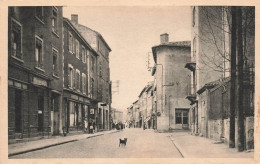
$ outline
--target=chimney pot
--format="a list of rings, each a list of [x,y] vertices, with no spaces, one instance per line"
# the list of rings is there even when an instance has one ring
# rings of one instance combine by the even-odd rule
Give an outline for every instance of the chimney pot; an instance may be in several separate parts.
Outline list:
[[[76,14],[72,14],[71,17],[71,21],[76,24],[78,24],[78,15]]]
[[[161,44],[168,43],[169,41],[169,35],[166,33],[162,34],[161,33],[160,38]]]

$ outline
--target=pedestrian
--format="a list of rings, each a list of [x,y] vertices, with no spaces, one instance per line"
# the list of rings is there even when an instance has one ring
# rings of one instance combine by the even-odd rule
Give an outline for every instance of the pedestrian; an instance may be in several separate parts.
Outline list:
[[[93,133],[93,125],[90,125],[90,133],[94,134]]]

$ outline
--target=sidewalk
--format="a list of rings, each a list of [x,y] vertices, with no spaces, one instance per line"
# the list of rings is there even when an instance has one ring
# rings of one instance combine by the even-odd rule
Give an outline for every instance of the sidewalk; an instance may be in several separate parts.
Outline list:
[[[70,135],[65,137],[63,136],[55,136],[51,138],[47,139],[36,140],[36,141],[25,142],[13,144],[8,145],[8,157],[24,153],[38,150],[50,147],[67,143],[72,142],[78,141],[84,139],[90,138],[107,134],[113,133],[120,132],[120,130],[109,130],[111,131],[96,132],[98,133],[90,134],[86,134]]]
[[[238,153],[237,148],[229,148],[229,146],[223,143],[220,143],[216,144],[216,141],[203,137],[191,135],[189,132],[174,132],[169,134],[172,141],[184,158],[254,158],[254,152],[249,152],[245,151],[243,152],[239,152]]]

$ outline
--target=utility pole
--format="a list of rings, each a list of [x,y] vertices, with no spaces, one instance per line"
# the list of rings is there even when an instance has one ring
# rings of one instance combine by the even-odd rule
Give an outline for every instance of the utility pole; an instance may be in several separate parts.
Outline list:
[[[239,152],[244,150],[244,119],[243,100],[243,63],[244,65],[243,58],[243,49],[242,30],[242,11],[241,7],[237,7],[237,11],[236,15],[237,21],[237,50],[238,68],[238,76],[237,74],[238,83],[237,88],[238,86],[238,95],[237,93],[238,99],[238,112],[237,110],[238,116],[238,150]]]
[[[230,101],[230,127],[229,142],[229,146],[230,148],[234,148],[235,146],[235,120],[236,96],[236,57],[236,25],[236,7],[231,7],[232,20],[231,39],[231,78]]]

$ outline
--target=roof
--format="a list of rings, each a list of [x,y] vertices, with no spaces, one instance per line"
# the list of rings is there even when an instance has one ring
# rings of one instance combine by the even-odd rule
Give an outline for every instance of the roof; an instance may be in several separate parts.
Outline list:
[[[91,31],[97,34],[97,36],[99,36],[109,50],[109,51],[113,51],[111,49],[103,37],[100,33],[86,26],[79,24],[74,23],[72,24],[76,26],[76,29],[78,25],[79,26]],[[79,29],[78,29],[79,31],[81,30]]]
[[[191,41],[179,41],[177,42],[171,42],[163,43],[159,45],[153,46],[152,49],[154,60],[156,64],[156,54],[155,52],[157,48],[164,47],[177,47],[190,48],[191,46]]]
[[[230,77],[226,77],[228,78],[222,78],[215,81],[210,82],[205,84],[202,88],[201,88],[196,92],[199,94],[203,93],[206,89],[210,89],[215,87],[218,86],[219,86],[226,83],[230,81]]]

